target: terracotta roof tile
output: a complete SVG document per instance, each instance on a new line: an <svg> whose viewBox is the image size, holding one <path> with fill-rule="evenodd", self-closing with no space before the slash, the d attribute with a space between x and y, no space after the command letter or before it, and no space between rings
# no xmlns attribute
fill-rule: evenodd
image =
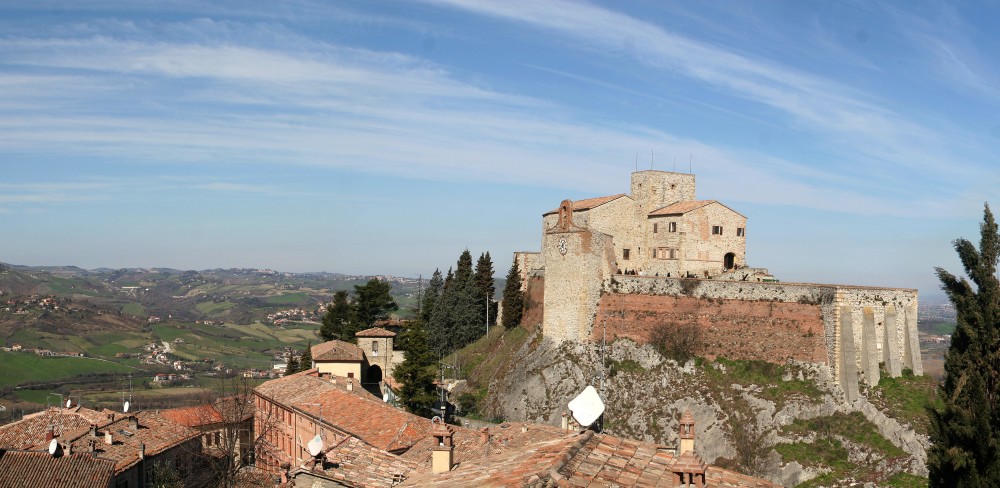
<svg viewBox="0 0 1000 488"><path fill-rule="evenodd" d="M418 464L371 446L356 438L348 437L328 450L325 455L326 461L321 469L314 470L304 467L295 472L307 471L319 476L348 483L352 486L360 486L378 488L388 488L413 475L418 468Z"/></svg>
<svg viewBox="0 0 1000 488"><path fill-rule="evenodd" d="M357 345L346 342L337 340L333 340L312 346L311 353L314 361L363 361L364 357L363 352Z"/></svg>
<svg viewBox="0 0 1000 488"><path fill-rule="evenodd" d="M356 333L356 337L394 337L398 334L380 327L374 327L367 329L363 330Z"/></svg>
<svg viewBox="0 0 1000 488"><path fill-rule="evenodd" d="M4 451L0 448L0 486L14 488L110 488L115 472L115 461L95 457L87 453L80 453L67 456L63 455L56 457L49 455L47 451Z"/></svg>
<svg viewBox="0 0 1000 488"><path fill-rule="evenodd" d="M162 416L172 421L187 427L199 427L223 422L222 414L212 405L201 405L197 406L175 408L161 411Z"/></svg>
<svg viewBox="0 0 1000 488"><path fill-rule="evenodd" d="M591 198L582 200L573 201L573 211L579 211L588 210L610 202L626 196L623 192L622 194ZM557 208L544 213L543 216L558 213L559 209Z"/></svg>
<svg viewBox="0 0 1000 488"><path fill-rule="evenodd" d="M681 215L716 202L716 200L701 200L699 201L683 201L672 204L653 211L649 213L649 216Z"/></svg>
<svg viewBox="0 0 1000 488"><path fill-rule="evenodd" d="M140 445L144 446L146 456L153 456L197 437L199 432L167 419L154 411L144 411L129 415L110 413L104 414L88 409L71 409L51 408L45 411L25 417L19 421L0 427L0 447L37 450L47 449L46 432L54 424L56 437L62 443L71 443L75 452L87 451L93 440L96 456L114 460L116 473L122 472L139 461ZM96 438L91 436L91 423L88 419L99 419L103 414L103 420L95 423L98 434ZM113 444L107 444L104 437L107 432L111 432ZM138 428L133 428L131 418L135 417Z"/></svg>

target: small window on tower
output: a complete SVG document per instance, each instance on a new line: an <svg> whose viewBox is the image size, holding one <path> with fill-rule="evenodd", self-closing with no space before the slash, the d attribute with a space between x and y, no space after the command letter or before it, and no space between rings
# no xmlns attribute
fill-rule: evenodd
<svg viewBox="0 0 1000 488"><path fill-rule="evenodd" d="M658 223L654 223L653 226L653 232L654 234L658 232Z"/></svg>
<svg viewBox="0 0 1000 488"><path fill-rule="evenodd" d="M623 250L623 260L629 260L630 258L630 249L626 249L628 248L624 249Z"/></svg>
<svg viewBox="0 0 1000 488"><path fill-rule="evenodd" d="M669 222L668 225L668 232L677 232L677 223L675 222Z"/></svg>
<svg viewBox="0 0 1000 488"><path fill-rule="evenodd" d="M745 228L737 228L736 233L738 237L746 236L745 235Z"/></svg>
<svg viewBox="0 0 1000 488"><path fill-rule="evenodd" d="M723 231L723 230L722 226L712 226L712 234L715 235L722 235Z"/></svg>

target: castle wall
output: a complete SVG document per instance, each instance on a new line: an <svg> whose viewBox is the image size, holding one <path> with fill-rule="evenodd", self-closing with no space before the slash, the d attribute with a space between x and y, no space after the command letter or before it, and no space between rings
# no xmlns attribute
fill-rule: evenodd
<svg viewBox="0 0 1000 488"><path fill-rule="evenodd" d="M608 298L602 298L602 306L611 307L616 296L644 295L659 298L651 302L639 300L635 305L651 306L648 315L665 312L672 318L695 317L699 324L709 327L715 322L723 322L730 332L738 334L735 344L715 341L730 350L709 354L745 353L754 349L739 347L739 342L751 337L763 338L754 332L740 331L745 326L764 327L775 339L767 342L776 344L779 340L795 340L798 347L804 345L793 335L813 333L813 337L821 336L825 357L811 361L829 365L841 384L850 383L855 385L861 380L869 384L877 384L880 374L880 363L891 376L898 376L901 368L909 368L916 374L922 374L916 319L917 290L853 286L797 283L766 283L628 276L614 276L605 281L604 288ZM807 312L799 307L758 308L753 302L771 302L806 305L818 309L822 327L804 318ZM816 357L811 340L806 340L804 353L791 358ZM697 306L687 300L675 300L683 297L716 303L712 306L702 303ZM602 315L595 314L592 322L594 329L599 328ZM781 362L783 358L769 355L758 359ZM721 305L718 300L746 302L742 304ZM708 313L723 314L727 319L707 317ZM750 314L747 319L739 319L738 313ZM637 307L636 318L643 313ZM623 330L622 335L634 332Z"/></svg>
<svg viewBox="0 0 1000 488"><path fill-rule="evenodd" d="M585 341L589 336L602 290L603 276L611 276L611 267L614 262L614 248L611 236L587 229L571 228L566 230L551 230L543 236L543 252L545 264L545 283L543 321L543 334L557 341Z"/></svg>
<svg viewBox="0 0 1000 488"><path fill-rule="evenodd" d="M533 271L538 270L544 267L543 258L541 252L514 252L514 259L517 263L521 278L521 292L527 291L528 281Z"/></svg>
<svg viewBox="0 0 1000 488"><path fill-rule="evenodd" d="M823 320L818 304L695 298L687 296L666 296L610 293L602 295L591 336L591 341L600 341L605 333L609 341L615 338L626 337L640 343L648 342L653 336L654 330L664 324L697 324L701 334L701 346L695 351L699 355L712 358L722 356L730 359L751 360L755 359L781 363L790 359L815 363L825 363L827 359Z"/></svg>

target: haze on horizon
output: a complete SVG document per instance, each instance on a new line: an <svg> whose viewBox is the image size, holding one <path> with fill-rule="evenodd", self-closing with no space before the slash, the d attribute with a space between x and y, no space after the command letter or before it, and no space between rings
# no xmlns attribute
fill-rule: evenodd
<svg viewBox="0 0 1000 488"><path fill-rule="evenodd" d="M699 199L717 199L748 217L748 264L768 268L781 280L920 288L922 298L941 296L932 267L961 271L950 242L959 236L977 240L983 202L996 195L1000 174L992 160L999 135L997 72L998 33L989 25L1000 6L890 3L570 2L431 0L404 3L168 1L147 5L109 0L101 2L28 2L0 5L0 228L0 261L13 264L198 269L238 267L412 276L450 267L463 249L491 252L499 277L506 273L512 251L539 249L541 214L561 201L627 192L630 171L649 168L696 173Z"/></svg>

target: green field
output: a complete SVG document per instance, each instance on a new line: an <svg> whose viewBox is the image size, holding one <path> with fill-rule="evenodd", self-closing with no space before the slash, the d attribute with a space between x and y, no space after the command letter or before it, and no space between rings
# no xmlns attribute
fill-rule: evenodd
<svg viewBox="0 0 1000 488"><path fill-rule="evenodd" d="M310 303L314 301L305 293L298 292L294 293L289 293L267 297L264 301L269 304L282 305L292 305Z"/></svg>
<svg viewBox="0 0 1000 488"><path fill-rule="evenodd" d="M91 373L114 372L132 372L133 368L115 363L89 358L55 357L43 357L28 353L0 353L0 371L5 372L0 378L0 386L16 385L28 382L40 382L67 379L80 375Z"/></svg>
<svg viewBox="0 0 1000 488"><path fill-rule="evenodd" d="M232 302L225 301L223 302L204 302L198 303L195 307L196 311L206 314L213 314L223 312L235 306L236 304Z"/></svg>
<svg viewBox="0 0 1000 488"><path fill-rule="evenodd" d="M147 315L145 307L138 303L134 302L133 303L129 303L123 306L121 310L121 314L129 315L137 317L143 317Z"/></svg>

